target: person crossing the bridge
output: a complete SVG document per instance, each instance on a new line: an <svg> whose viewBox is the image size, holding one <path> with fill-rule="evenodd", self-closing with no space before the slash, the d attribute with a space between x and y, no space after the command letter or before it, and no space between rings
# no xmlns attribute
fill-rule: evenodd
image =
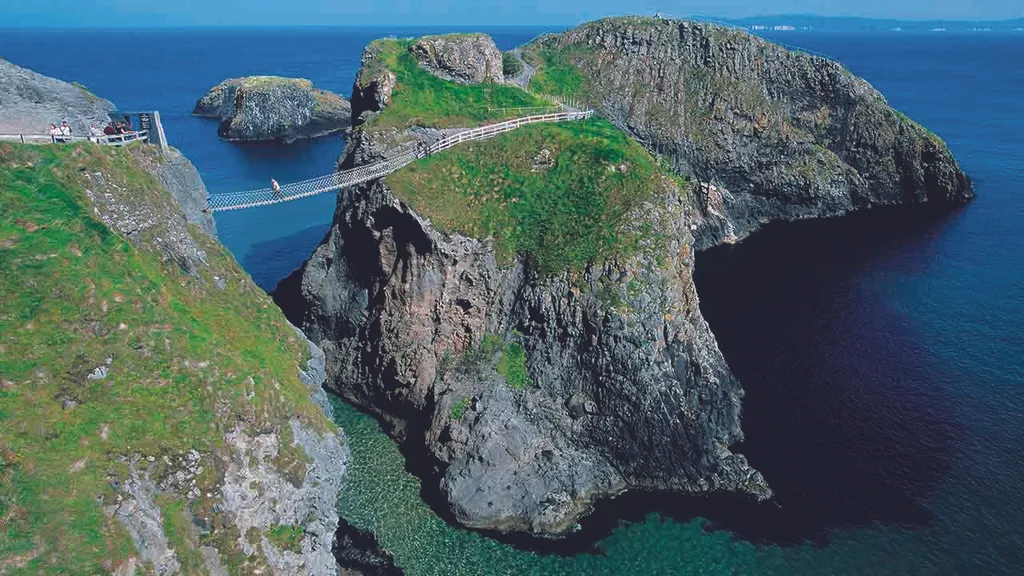
<svg viewBox="0 0 1024 576"><path fill-rule="evenodd" d="M272 190L276 198L280 199L282 198L281 189L279 184L276 180L272 178L271 183Z"/></svg>

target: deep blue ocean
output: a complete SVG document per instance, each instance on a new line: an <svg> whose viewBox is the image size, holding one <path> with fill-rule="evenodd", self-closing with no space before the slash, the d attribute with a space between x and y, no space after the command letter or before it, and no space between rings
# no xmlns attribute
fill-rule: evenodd
<svg viewBox="0 0 1024 576"><path fill-rule="evenodd" d="M836 58L880 89L893 105L944 138L975 183L979 198L963 208L878 210L839 219L768 226L738 246L718 248L699 255L696 273L702 308L729 363L746 389L743 424L748 440L735 449L747 455L777 492L777 505L756 508L666 496L625 498L602 507L584 527L594 541L543 551L498 542L446 525L419 498L418 482L403 469L401 456L372 420L339 403L339 418L355 455L339 509L356 524L371 529L411 574L1024 574L1024 34L867 34L785 33L769 38ZM45 74L80 82L125 109L160 109L169 140L196 164L213 193L265 186L270 177L285 182L330 172L345 142L339 136L291 146L225 144L216 139L216 122L190 117L195 100L224 78L255 73L307 77L323 88L349 94L363 45L384 35L420 35L440 29L357 29L46 31L0 29L0 56ZM262 287L268 289L302 262L323 236L333 213L334 197L326 196L267 208L217 215L221 239ZM503 48L521 44L545 29L488 29Z"/></svg>

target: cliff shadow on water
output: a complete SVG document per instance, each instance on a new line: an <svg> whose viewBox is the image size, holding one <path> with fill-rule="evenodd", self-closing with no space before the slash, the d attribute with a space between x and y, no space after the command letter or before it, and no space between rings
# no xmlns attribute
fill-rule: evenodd
<svg viewBox="0 0 1024 576"><path fill-rule="evenodd" d="M582 520L580 530L558 540L482 531L483 535L524 550L567 556L600 552L599 544L624 522L642 522L651 513L680 522L706 518L706 529L727 530L740 539L770 545L826 544L831 530L880 524L914 527L926 525L932 517L922 502L934 490L955 457L964 431L944 391L956 385L951 376L936 369L933 353L924 348L913 321L886 302L886 289L900 289L874 280L889 275L924 275L937 259L934 245L957 220L963 208L917 206L879 208L838 218L770 224L738 245L718 247L698 254L695 277L703 311L727 361L747 392L743 400L744 442L733 447L763 473L775 492L775 499L763 504L737 495L699 496L631 491L619 497L598 502L593 512ZM436 478L433 463L421 449L422 413L401 413L413 435L400 444L408 472L422 479ZM421 483L421 497L442 520L461 530L436 482ZM280 285L274 299L294 321L302 307L284 297ZM386 419L377 420L387 430L393 425ZM296 283L295 274L281 284Z"/></svg>
<svg viewBox="0 0 1024 576"><path fill-rule="evenodd" d="M287 268L294 266L294 262L301 262L322 240L329 228L329 222L305 228L287 237L253 244L245 255L243 265L246 270L252 270L253 279L259 287L270 293L286 274L291 274ZM292 311L285 303L277 302L287 315Z"/></svg>
<svg viewBox="0 0 1024 576"><path fill-rule="evenodd" d="M737 510L728 507L711 511L712 526L722 526L745 538L781 544L809 541L823 544L831 530L879 523L909 527L926 525L932 517L923 504L952 465L965 431L965 424L956 420L948 391L958 384L937 366L935 355L926 349L914 320L891 304L891 297L903 287L890 279L924 275L937 261L936 243L957 220L962 209L919 207L878 209L833 219L769 225L738 246L720 246L698 255L695 278L703 312L730 366L745 388L743 424L746 440L735 446L765 477L774 490L777 507Z"/></svg>
<svg viewBox="0 0 1024 576"><path fill-rule="evenodd" d="M834 219L771 224L737 246L723 246L698 254L696 269L701 307L729 363L745 389L743 425L747 440L733 447L766 476L776 494L773 501L761 503L736 495L700 496L631 491L615 499L600 501L576 532L558 540L483 531L483 535L524 550L564 556L601 553L600 543L625 522L643 522L650 513L682 523L702 517L708 530L726 530L741 539L771 546L826 545L831 531L882 524L912 528L927 525L932 517L923 502L935 489L957 455L966 425L956 420L946 391L956 385L951 375L935 368L935 358L922 344L914 322L886 303L887 283L874 281L882 276L927 273L937 260L933 245L957 221L962 209L919 207L877 209ZM424 457L421 438L408 438L401 446L407 471L422 479L435 477L429 459ZM440 518L460 530L436 484L428 481L421 483L421 496ZM418 414L403 415L413 421Z"/></svg>
<svg viewBox="0 0 1024 576"><path fill-rule="evenodd" d="M565 555L598 552L596 545L624 522L640 522L652 512L681 523L703 517L709 530L727 530L740 539L767 545L827 544L831 531L883 524L912 528L927 525L933 517L924 503L955 461L967 424L956 419L948 391L958 385L954 376L936 367L936 358L924 346L915 322L886 301L886 296L901 288L878 278L925 275L938 259L933 245L958 220L963 208L914 206L881 208L832 219L772 223L737 246L724 245L698 254L695 278L704 313L728 363L744 387L743 426L746 440L732 448L747 457L772 486L776 498L764 504L736 495L698 496L634 491L601 503L582 522L580 531L555 542L520 536L490 535L520 548Z"/></svg>

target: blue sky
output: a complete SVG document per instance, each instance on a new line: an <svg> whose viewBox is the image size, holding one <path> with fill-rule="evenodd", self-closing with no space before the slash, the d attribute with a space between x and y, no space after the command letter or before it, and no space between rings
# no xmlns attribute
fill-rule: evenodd
<svg viewBox="0 0 1024 576"><path fill-rule="evenodd" d="M311 24L334 25L420 25L571 24L603 16L627 13L661 13L674 16L701 15L731 17L792 13L910 19L1006 19L1024 16L1024 0L638 0L225 0L0 0L0 26L55 26L304 25Z"/></svg>

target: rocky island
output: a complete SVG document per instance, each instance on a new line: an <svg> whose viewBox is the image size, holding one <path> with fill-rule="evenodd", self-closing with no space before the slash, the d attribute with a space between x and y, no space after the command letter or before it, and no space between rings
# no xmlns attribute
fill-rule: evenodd
<svg viewBox="0 0 1024 576"><path fill-rule="evenodd" d="M337 94L314 88L309 80L266 76L252 76L226 80L213 88L195 104L193 115L221 120L218 133L222 138L232 141L255 141L278 140L288 143L301 139L316 138L344 130L349 127L351 108L347 100Z"/></svg>
<svg viewBox="0 0 1024 576"><path fill-rule="evenodd" d="M486 142L468 144L420 161L390 177L340 192L332 228L312 257L274 292L275 299L326 353L329 388L382 419L391 435L424 464L419 471L457 521L472 528L555 536L569 532L597 501L633 489L703 494L730 491L763 500L771 495L768 481L729 447L741 439L741 384L733 377L700 310L693 281L694 251L742 239L765 222L831 216L887 204L964 202L973 196L972 186L942 140L890 107L879 92L835 62L789 50L744 32L707 24L650 18L613 18L540 38L516 52L528 69L527 91L494 82L490 44L458 35L446 38L444 51L459 54L459 78L420 40L380 40L367 47L353 93L354 131L339 168L369 164L410 143L437 140L448 130L507 118L509 108L551 105L551 98L569 98L593 108L604 118L576 124L529 126Z"/></svg>

